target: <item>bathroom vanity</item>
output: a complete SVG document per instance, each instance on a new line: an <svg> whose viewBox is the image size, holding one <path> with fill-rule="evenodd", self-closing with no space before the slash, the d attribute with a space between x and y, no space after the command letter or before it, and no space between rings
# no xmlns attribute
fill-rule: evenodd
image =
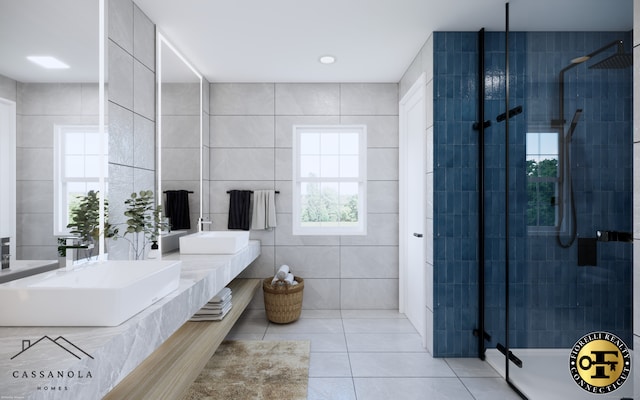
<svg viewBox="0 0 640 400"><path fill-rule="evenodd" d="M171 380L169 385L174 387L192 383L174 381L188 378L183 370L157 368L167 354L172 355L175 366L192 364L187 360L180 365L180 354L184 358L194 351L204 358L202 349L215 350L217 338L230 328L251 299L260 284L258 279L232 281L260 255L260 241L250 241L248 246L233 255L182 255L175 253L162 258L181 261L180 283L177 290L116 327L0 327L0 396L14 398L55 399L81 398L85 399L114 398L127 398L140 383L139 377L147 374ZM234 289L233 308L223 321L190 323L189 318L230 282ZM188 340L181 340L180 334L190 335ZM150 396L150 388L141 393ZM212 329L221 326L225 329Z"/></svg>
<svg viewBox="0 0 640 400"><path fill-rule="evenodd" d="M0 271L0 284L25 277L50 271L57 269L59 265L57 260L15 260L11 261L10 268L6 269Z"/></svg>

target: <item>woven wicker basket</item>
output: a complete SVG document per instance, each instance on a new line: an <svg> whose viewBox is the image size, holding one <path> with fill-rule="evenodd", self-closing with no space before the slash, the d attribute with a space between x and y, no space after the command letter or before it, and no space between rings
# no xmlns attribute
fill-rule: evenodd
<svg viewBox="0 0 640 400"><path fill-rule="evenodd" d="M304 280L298 276L293 279L299 283L294 286L286 284L282 285L271 285L272 278L265 278L263 281L264 300L267 317L271 322L283 324L292 322L297 320L301 314L304 284Z"/></svg>

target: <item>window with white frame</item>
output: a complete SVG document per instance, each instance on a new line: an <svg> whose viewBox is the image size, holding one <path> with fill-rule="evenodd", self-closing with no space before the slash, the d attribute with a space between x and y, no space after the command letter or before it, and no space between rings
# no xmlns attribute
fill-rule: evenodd
<svg viewBox="0 0 640 400"><path fill-rule="evenodd" d="M81 196L85 196L90 190L100 191L100 134L98 126L88 125L55 125L54 131L54 235L66 235L70 232L67 227L71 210L77 205ZM107 135L104 135L104 143L102 148L107 149ZM105 164L105 182L108 169Z"/></svg>
<svg viewBox="0 0 640 400"><path fill-rule="evenodd" d="M366 235L366 186L367 182L366 171L367 162L366 125L332 125L328 126L293 126L293 179L292 226L294 235Z"/></svg>
<svg viewBox="0 0 640 400"><path fill-rule="evenodd" d="M527 210L527 224L530 231L554 231L558 223L559 199L561 182L559 170L560 155L559 148L559 136L557 132L527 132L526 137Z"/></svg>

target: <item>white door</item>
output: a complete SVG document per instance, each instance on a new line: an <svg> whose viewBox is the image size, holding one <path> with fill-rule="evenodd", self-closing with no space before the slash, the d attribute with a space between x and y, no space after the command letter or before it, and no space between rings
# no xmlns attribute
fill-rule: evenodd
<svg viewBox="0 0 640 400"><path fill-rule="evenodd" d="M400 103L400 239L400 311L406 315L421 336L426 347L427 334L426 329L426 281L425 270L426 266L425 249L425 191L426 171L425 167L426 147L426 81L424 73L403 98Z"/></svg>

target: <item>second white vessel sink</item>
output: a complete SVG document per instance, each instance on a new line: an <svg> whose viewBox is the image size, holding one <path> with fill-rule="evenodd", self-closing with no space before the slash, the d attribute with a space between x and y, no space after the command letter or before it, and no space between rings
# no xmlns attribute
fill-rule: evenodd
<svg viewBox="0 0 640 400"><path fill-rule="evenodd" d="M247 246L249 242L249 231L205 231L180 237L180 254L234 254Z"/></svg>

